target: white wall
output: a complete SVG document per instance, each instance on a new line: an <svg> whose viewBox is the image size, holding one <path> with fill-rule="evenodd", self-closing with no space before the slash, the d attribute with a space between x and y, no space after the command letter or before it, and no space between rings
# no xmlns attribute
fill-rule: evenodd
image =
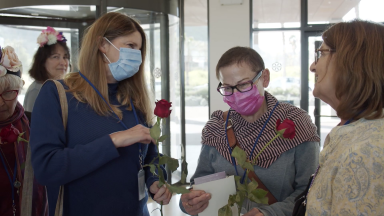
<svg viewBox="0 0 384 216"><path fill-rule="evenodd" d="M209 56L210 66L209 70L210 76L210 114L216 110L228 110L229 106L223 102L222 96L218 93L216 89L219 82L216 78L215 69L218 61L223 53L234 46L250 46L250 0L243 0L243 4L231 5L221 5L220 0L209 0Z"/></svg>

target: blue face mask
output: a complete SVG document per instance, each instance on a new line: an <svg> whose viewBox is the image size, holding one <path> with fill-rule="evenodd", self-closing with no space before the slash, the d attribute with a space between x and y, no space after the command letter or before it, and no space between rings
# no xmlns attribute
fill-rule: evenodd
<svg viewBox="0 0 384 216"><path fill-rule="evenodd" d="M131 77L137 73L142 62L142 58L140 50L125 48L120 48L120 50L114 45L106 38L104 37L113 47L119 51L119 58L117 62L112 63L104 53L103 54L105 57L109 62L108 66L109 66L111 73L115 80L120 81Z"/></svg>

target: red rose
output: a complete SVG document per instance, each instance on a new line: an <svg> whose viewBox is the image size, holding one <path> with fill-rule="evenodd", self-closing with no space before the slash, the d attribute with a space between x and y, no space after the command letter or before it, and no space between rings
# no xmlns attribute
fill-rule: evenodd
<svg viewBox="0 0 384 216"><path fill-rule="evenodd" d="M4 143L13 143L17 141L20 133L17 128L16 128L11 124L1 129L0 134L1 141Z"/></svg>
<svg viewBox="0 0 384 216"><path fill-rule="evenodd" d="M163 99L162 100L155 102L156 106L154 112L155 115L161 118L166 118L170 115L172 110L170 110L171 104L173 103L166 101L168 100Z"/></svg>
<svg viewBox="0 0 384 216"><path fill-rule="evenodd" d="M285 119L282 123L280 119L279 118L276 122L276 132L281 136L284 138L293 139L295 135L295 125L293 121L288 119Z"/></svg>

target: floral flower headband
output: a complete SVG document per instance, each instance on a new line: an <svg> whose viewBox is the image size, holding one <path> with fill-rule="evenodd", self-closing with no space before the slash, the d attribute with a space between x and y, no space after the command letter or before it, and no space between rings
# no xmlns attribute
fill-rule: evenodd
<svg viewBox="0 0 384 216"><path fill-rule="evenodd" d="M49 26L48 25L47 29L42 31L42 32L37 39L37 43L41 46L39 47L43 47L47 44L48 45L52 45L57 43L57 41L65 42L67 41L65 37L63 36L63 32L59 32L57 31L53 28Z"/></svg>
<svg viewBox="0 0 384 216"><path fill-rule="evenodd" d="M3 50L0 46L0 77L4 76L7 74L15 75L21 77L22 68L22 64L15 52L13 47L9 46L4 47Z"/></svg>

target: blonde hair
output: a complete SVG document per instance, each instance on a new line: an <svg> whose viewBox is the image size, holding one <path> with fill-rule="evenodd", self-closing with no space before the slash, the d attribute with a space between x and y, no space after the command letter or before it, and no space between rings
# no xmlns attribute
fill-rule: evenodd
<svg viewBox="0 0 384 216"><path fill-rule="evenodd" d="M104 15L97 20L91 26L87 28L83 38L79 58L79 68L82 74L88 78L100 92L104 98L108 99L108 88L105 70L105 65L103 53L98 49L102 44L105 36L110 41L118 37L131 34L137 31L141 34L142 40L141 50L142 58L142 63L137 73L132 77L119 82L118 87L117 99L122 106L127 106L127 110L132 110L130 99L131 98L136 109L142 113L147 123L150 124L151 120L151 106L150 99L145 80L144 68L146 52L146 37L144 32L139 23L122 13L111 12ZM93 110L100 115L107 116L112 114L108 106L88 83L77 73L70 73L64 79L65 83L69 88L69 92L73 93L74 97L81 102L88 103ZM117 115L122 119L122 113L117 105L109 104Z"/></svg>
<svg viewBox="0 0 384 216"><path fill-rule="evenodd" d="M362 118L371 119L383 118L384 98L384 25L367 21L355 20L350 22L343 22L334 25L324 32L322 36L324 43L332 49L336 49L336 52L331 54L336 58L336 71L335 76L336 86L335 93L337 98L340 102L336 110L338 116L342 119L358 119Z"/></svg>
<svg viewBox="0 0 384 216"><path fill-rule="evenodd" d="M22 79L20 77L13 75L7 74L4 76L0 77L0 93L1 93L8 90L18 90L20 91L22 89L23 85L24 84Z"/></svg>

